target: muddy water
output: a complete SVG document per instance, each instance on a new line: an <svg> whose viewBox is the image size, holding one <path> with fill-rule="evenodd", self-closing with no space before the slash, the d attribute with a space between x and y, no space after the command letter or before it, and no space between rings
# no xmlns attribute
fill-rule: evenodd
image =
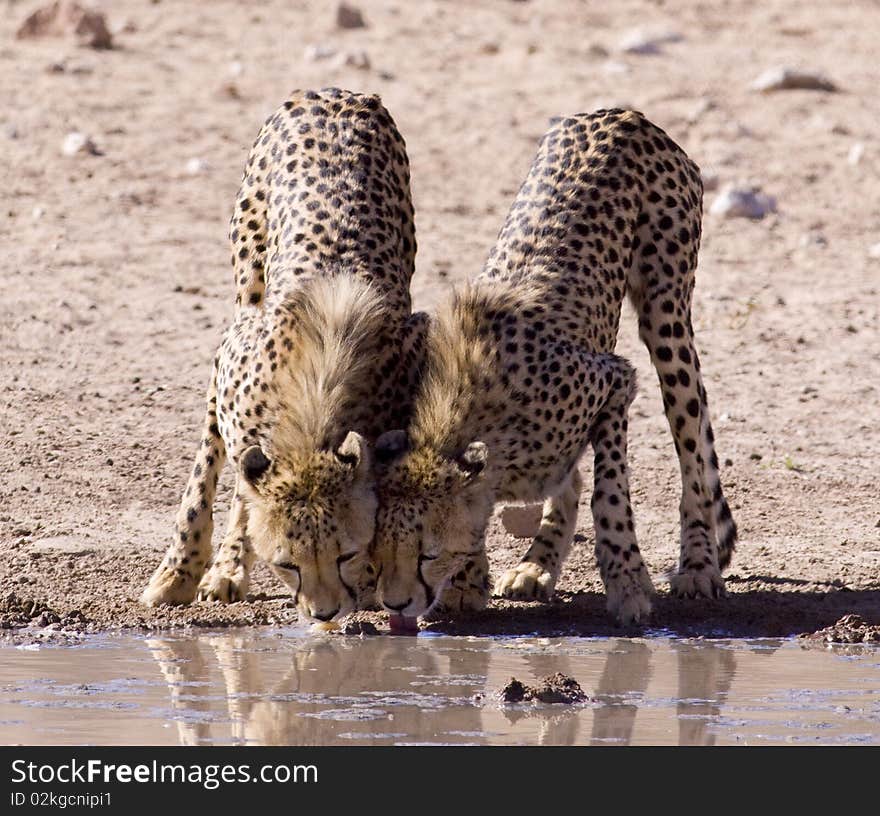
<svg viewBox="0 0 880 816"><path fill-rule="evenodd" d="M159 637L101 638L76 647L0 648L0 744L677 744L880 743L880 650L830 650L787 641L641 639L390 637L353 638L334 635L317 636L296 629ZM584 705L500 704L496 692L513 676L530 684L557 671L575 677L592 700Z"/></svg>

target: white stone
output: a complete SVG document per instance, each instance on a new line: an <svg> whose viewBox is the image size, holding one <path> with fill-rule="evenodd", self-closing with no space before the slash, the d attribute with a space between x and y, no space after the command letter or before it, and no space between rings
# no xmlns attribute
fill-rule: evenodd
<svg viewBox="0 0 880 816"><path fill-rule="evenodd" d="M852 166L858 165L863 157L865 151L865 147L863 143L855 143L850 149L847 156L847 162Z"/></svg>
<svg viewBox="0 0 880 816"><path fill-rule="evenodd" d="M210 165L205 159L198 157L193 157L186 162L186 172L191 175L197 175L210 169Z"/></svg>
<svg viewBox="0 0 880 816"><path fill-rule="evenodd" d="M828 78L818 73L793 69L785 67L775 67L767 70L751 83L750 89L765 93L781 90L803 89L833 92L837 90L836 85Z"/></svg>
<svg viewBox="0 0 880 816"><path fill-rule="evenodd" d="M626 53L645 55L652 55L661 53L663 45L682 41L684 37L680 33L673 31L649 31L641 29L634 29L625 34L619 45L620 50Z"/></svg>
<svg viewBox="0 0 880 816"><path fill-rule="evenodd" d="M868 250L868 255L870 258L880 260L880 241L870 246Z"/></svg>
<svg viewBox="0 0 880 816"><path fill-rule="evenodd" d="M306 47L304 54L304 58L308 61L321 61L329 59L335 56L339 52L333 47L320 44L312 44Z"/></svg>
<svg viewBox="0 0 880 816"><path fill-rule="evenodd" d="M775 198L754 189L744 189L728 186L718 196L710 207L710 214L731 218L741 217L753 219L760 219L769 213L777 212L777 203Z"/></svg>
<svg viewBox="0 0 880 816"><path fill-rule="evenodd" d="M82 153L82 154L99 155L99 151L90 137L84 133L76 131L67 134L62 144L61 150L64 155L69 156L73 156Z"/></svg>

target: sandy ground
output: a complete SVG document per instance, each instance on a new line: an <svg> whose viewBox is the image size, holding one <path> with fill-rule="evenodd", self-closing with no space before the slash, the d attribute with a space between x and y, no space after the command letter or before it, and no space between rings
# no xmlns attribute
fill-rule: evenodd
<svg viewBox="0 0 880 816"><path fill-rule="evenodd" d="M778 200L778 213L757 221L706 215L695 305L695 322L726 489L742 536L722 602L672 600L661 585L652 626L680 632L783 635L819 629L851 611L880 624L880 408L880 262L868 250L880 240L880 145L876 138L880 12L871 0L841 4L801 0L583 3L572 0L361 2L367 28L337 31L333 3L277 0L262 3L120 0L104 3L117 48L99 52L59 39L16 41L14 31L36 4L6 1L0 8L0 234L4 252L0 307L0 626L60 629L290 622L296 613L268 571L259 567L248 603L147 611L135 600L163 552L196 444L211 356L233 308L225 231L246 153L263 120L293 88L334 85L381 94L409 144L420 248L414 291L417 307L430 307L450 286L479 270L550 117L614 104L639 108L683 145L711 180L756 184ZM632 491L641 546L655 578L674 564L677 554L679 476L653 372L627 309L618 349L637 365L642 379L631 422ZM592 555L592 527L587 506L579 519L579 540L552 605L497 603L474 619L432 625L453 632L611 632ZM748 89L754 77L775 64L820 71L839 85L839 93L796 90L763 95ZM684 35L651 55L625 53L620 44L635 27ZM518 559L525 543L508 537L495 519L489 543L495 572ZM311 44L369 55L369 70L306 57ZM61 141L73 130L88 132L102 155L62 156ZM218 528L222 528L230 494L228 473L218 497Z"/></svg>

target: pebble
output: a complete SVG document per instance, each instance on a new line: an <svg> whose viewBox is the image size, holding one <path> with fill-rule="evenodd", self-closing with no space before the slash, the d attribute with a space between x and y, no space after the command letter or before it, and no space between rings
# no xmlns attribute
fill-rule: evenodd
<svg viewBox="0 0 880 816"><path fill-rule="evenodd" d="M872 259L880 260L880 242L873 244L868 248L868 256Z"/></svg>
<svg viewBox="0 0 880 816"><path fill-rule="evenodd" d="M360 9L347 3L343 2L338 5L336 15L336 21L337 27L344 29L353 29L366 27L366 22Z"/></svg>
<svg viewBox="0 0 880 816"><path fill-rule="evenodd" d="M45 210L42 206L38 205L33 207L31 215L34 220L39 220L45 214Z"/></svg>
<svg viewBox="0 0 880 816"><path fill-rule="evenodd" d="M355 68L359 70L369 70L371 67L369 56L364 50L348 52L341 55L338 63L343 66Z"/></svg>
<svg viewBox="0 0 880 816"><path fill-rule="evenodd" d="M864 155L865 147L863 143L855 143L850 149L847 156L847 163L853 166L858 165L861 161Z"/></svg>
<svg viewBox="0 0 880 816"><path fill-rule="evenodd" d="M61 148L63 155L68 156L73 156L78 154L101 155L101 153L91 138L85 133L76 131L68 133L63 142Z"/></svg>
<svg viewBox="0 0 880 816"><path fill-rule="evenodd" d="M620 50L626 53L645 55L655 55L661 53L663 45L680 42L684 39L683 35L674 31L646 31L642 29L635 29L625 34L619 45Z"/></svg>
<svg viewBox="0 0 880 816"><path fill-rule="evenodd" d="M766 214L777 212L777 203L775 198L753 189L744 189L728 186L718 196L710 207L710 213L728 218L743 217L753 219L762 219Z"/></svg>
<svg viewBox="0 0 880 816"><path fill-rule="evenodd" d="M210 169L210 164L204 159L199 157L195 157L188 160L185 167L186 171L189 175L197 175L207 171Z"/></svg>
<svg viewBox="0 0 880 816"><path fill-rule="evenodd" d="M801 89L833 92L838 90L837 86L828 78L818 73L797 70L784 67L775 67L767 70L751 83L750 89L764 93L782 90Z"/></svg>
<svg viewBox="0 0 880 816"><path fill-rule="evenodd" d="M304 58L308 61L320 61L329 59L337 55L337 49L329 46L318 44L313 44L306 47L304 54Z"/></svg>
<svg viewBox="0 0 880 816"><path fill-rule="evenodd" d="M239 77L243 74L244 70L244 65L239 61L237 60L230 63L228 70L230 76L235 77Z"/></svg>

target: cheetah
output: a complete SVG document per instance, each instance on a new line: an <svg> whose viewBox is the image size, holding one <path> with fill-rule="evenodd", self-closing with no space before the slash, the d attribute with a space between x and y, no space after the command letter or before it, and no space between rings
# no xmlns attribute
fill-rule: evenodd
<svg viewBox="0 0 880 816"><path fill-rule="evenodd" d="M381 430L405 420L423 315L411 315L410 284L417 252L406 145L379 98L334 89L293 93L264 124L247 160L230 227L236 293L235 312L214 360L201 439L176 520L174 539L141 598L147 604L185 604L197 599L226 602L244 600L255 556L265 560L293 593L300 615L325 622L353 610L374 582L365 554L373 537L376 503L369 444ZM228 456L236 469L227 532L211 562L212 511L219 474Z"/></svg>
<svg viewBox="0 0 880 816"><path fill-rule="evenodd" d="M544 501L540 524L521 562L498 578L493 593L512 600L549 600L572 542L582 481L576 465L589 444L594 450L593 511L596 555L611 614L626 624L647 619L654 590L636 541L627 470L627 411L636 387L632 366L613 354L624 295L628 294L638 315L640 333L657 371L682 475L680 560L670 585L677 596L718 596L725 594L721 570L729 563L738 532L723 494L691 319L691 304L701 231L702 185L699 169L667 134L640 113L614 109L565 117L550 126L480 276L441 307L427 329L425 368L408 429L385 432L377 442L379 507L374 557L379 567L378 593L386 609L397 615L416 617L434 608L479 609L486 605L490 587L484 541L489 516L495 503Z"/></svg>

